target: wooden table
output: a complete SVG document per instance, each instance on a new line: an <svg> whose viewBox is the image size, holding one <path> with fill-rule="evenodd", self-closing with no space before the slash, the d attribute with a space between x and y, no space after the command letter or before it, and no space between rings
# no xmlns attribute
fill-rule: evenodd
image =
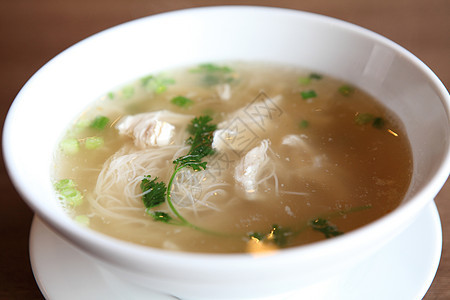
<svg viewBox="0 0 450 300"><path fill-rule="evenodd" d="M69 0L65 1L51 0L14 0L16 1L0 1L0 102L2 125L8 109L15 96L28 78L50 59L64 49L86 37L114 25L137 18L162 12L197 6L229 4L247 4L286 7L323 14L345 20L360 25L383 35L403 46L424 61L440 78L448 88L450 81L450 0L412 0L408 1L380 0L326 0L236 1L205 1L185 0L157 2L148 0ZM2 160L0 172L0 234L2 238L0 256L0 299L43 299L34 280L30 266L28 252L28 242L29 230L33 214L16 193L9 180ZM440 213L444 235L444 242L441 263L434 281L424 299L450 299L450 201L450 179L435 199Z"/></svg>

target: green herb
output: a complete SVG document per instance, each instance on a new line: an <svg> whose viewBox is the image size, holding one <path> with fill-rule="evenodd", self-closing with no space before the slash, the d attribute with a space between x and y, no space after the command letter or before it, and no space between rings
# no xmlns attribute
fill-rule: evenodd
<svg viewBox="0 0 450 300"><path fill-rule="evenodd" d="M311 78L307 77L300 77L298 80L299 83L303 85L306 85L310 83L311 82Z"/></svg>
<svg viewBox="0 0 450 300"><path fill-rule="evenodd" d="M289 239L297 236L309 228L323 233L327 239L333 237L343 234L343 232L338 231L337 227L329 223L328 219L341 217L349 213L353 213L363 211L371 208L371 205L363 205L365 206L353 207L345 210L337 211L330 213L325 216L315 218L303 224L295 230L287 227L281 227L276 224L272 225L269 231L265 233L257 232L253 232L248 235L248 239L256 239L263 242L273 243L281 248L286 246L289 242Z"/></svg>
<svg viewBox="0 0 450 300"><path fill-rule="evenodd" d="M218 72L229 73L233 71L232 69L227 66L220 66L215 64L209 63L204 63L206 64L201 64L196 67L196 68L189 70L193 73L197 73L210 72L208 73L214 72Z"/></svg>
<svg viewBox="0 0 450 300"><path fill-rule="evenodd" d="M98 116L91 122L90 127L95 129L102 130L106 127L109 122L109 118L105 116Z"/></svg>
<svg viewBox="0 0 450 300"><path fill-rule="evenodd" d="M373 121L372 126L378 129L382 129L383 128L385 123L384 119L380 117L376 117Z"/></svg>
<svg viewBox="0 0 450 300"><path fill-rule="evenodd" d="M305 100L317 97L317 95L315 91L313 90L308 90L306 91L302 91L301 94L302 98Z"/></svg>
<svg viewBox="0 0 450 300"><path fill-rule="evenodd" d="M329 238L337 236L343 234L343 232L338 231L336 226L330 224L327 219L321 218L317 218L313 220L308 224L312 227L311 228L324 234L326 238Z"/></svg>
<svg viewBox="0 0 450 300"><path fill-rule="evenodd" d="M273 243L279 247L281 248L287 245L289 237L294 235L294 233L291 229L282 227L276 224L272 225L269 232L265 234L263 234L259 232L254 232L249 234L249 238L253 238L263 242L268 242Z"/></svg>
<svg viewBox="0 0 450 300"><path fill-rule="evenodd" d="M315 73L311 73L309 76L309 78L313 79L318 80L322 79L323 76L319 74Z"/></svg>
<svg viewBox="0 0 450 300"><path fill-rule="evenodd" d="M81 192L76 188L76 185L74 181L70 179L63 179L54 183L54 187L58 194L60 199L64 201L67 204L71 206L78 206L82 204L83 202L83 196Z"/></svg>
<svg viewBox="0 0 450 300"><path fill-rule="evenodd" d="M185 142L192 146L186 155L180 157L173 161L174 165L174 170L170 178L167 186L162 182L157 182L157 177L151 180L151 176L145 176L141 183L141 189L144 193L143 200L149 214L156 220L170 224L175 224L190 227L203 232L212 232L194 225L185 219L177 210L173 204L170 193L172 188L173 183L177 173L182 169L186 167L190 167L194 170L198 171L206 168L207 162L202 162L203 158L214 153L212 146L213 134L217 127L215 124L209 124L212 118L208 116L201 116L193 119L187 129L191 135ZM150 209L163 203L166 201L173 214L179 219L176 223L171 216L165 212L151 211Z"/></svg>
<svg viewBox="0 0 450 300"><path fill-rule="evenodd" d="M80 132L85 129L91 126L91 125L93 121L92 121L85 119L80 119L75 125L75 132Z"/></svg>
<svg viewBox="0 0 450 300"><path fill-rule="evenodd" d="M186 144L191 145L189 152L185 155L173 160L174 170L169 180L167 186L163 181L158 182L158 177L153 178L149 175L145 176L141 182L140 187L143 193L143 202L146 208L146 213L150 215L155 221L173 225L184 226L206 233L221 236L232 237L233 235L213 231L194 225L184 218L178 211L174 205L171 198L171 192L177 173L185 167L189 167L196 171L205 170L208 163L201 160L205 157L214 154L212 146L213 134L217 127L215 124L211 124L212 118L209 116L203 115L192 120L188 127L188 132L192 135L186 140ZM299 229L295 230L274 224L267 233L255 232L250 233L246 236L251 239L256 239L260 241L273 243L279 247L285 247L288 243L290 238L296 236L309 228L322 232L327 238L343 234L336 227L328 223L327 219L321 217L304 223ZM369 208L369 206L364 206L350 209L345 211L339 211L328 215L328 218L341 216L347 213L359 211ZM166 202L172 214L161 211L155 211L154 208L159 206Z"/></svg>
<svg viewBox="0 0 450 300"><path fill-rule="evenodd" d="M108 91L107 96L110 100L114 99L115 96L113 92L109 92Z"/></svg>
<svg viewBox="0 0 450 300"><path fill-rule="evenodd" d="M221 66L214 64L208 63L204 63L206 64L201 64L195 68L190 70L191 73L198 73L203 75L202 80L203 84L207 86L211 86L223 83L229 83L235 80L232 75L233 70L227 66Z"/></svg>
<svg viewBox="0 0 450 300"><path fill-rule="evenodd" d="M339 87L338 91L340 91L338 92L344 96L348 96L352 94L355 90L354 88L348 85L344 85L340 87Z"/></svg>
<svg viewBox="0 0 450 300"><path fill-rule="evenodd" d="M212 147L213 138L213 134L217 127L215 124L208 124L213 119L209 116L201 116L192 120L188 127L188 131L191 135L186 141L187 145L191 145L189 152L185 155L178 158L173 162L176 165L175 170L187 166L189 166L196 171L206 168L206 162L200 161L205 157L214 154L214 151Z"/></svg>
<svg viewBox="0 0 450 300"><path fill-rule="evenodd" d="M104 139L101 137L95 136L91 136L93 137L87 137L85 140L85 148L89 150L97 149L98 148L104 145Z"/></svg>
<svg viewBox="0 0 450 300"><path fill-rule="evenodd" d="M159 211L154 211L156 212L151 212L150 214L153 218L154 220L159 222L168 223L168 224L173 220L171 216L167 213Z"/></svg>
<svg viewBox="0 0 450 300"><path fill-rule="evenodd" d="M307 76L298 78L298 81L300 84L305 85L309 84L312 80L318 80L322 79L322 75L316 73L312 73Z"/></svg>
<svg viewBox="0 0 450 300"><path fill-rule="evenodd" d="M261 241L265 238L265 235L261 233L257 232L253 232L249 234L249 238L251 239L253 238L258 240Z"/></svg>
<svg viewBox="0 0 450 300"><path fill-rule="evenodd" d="M155 94L160 94L166 91L169 85L173 85L175 82L175 80L171 78L166 77L163 75L153 76L155 75L148 75L148 76L141 78L141 83L147 90L157 93Z"/></svg>
<svg viewBox="0 0 450 300"><path fill-rule="evenodd" d="M129 85L130 86L126 86L122 89L122 93L125 99L130 99L134 94L135 90L133 86Z"/></svg>
<svg viewBox="0 0 450 300"><path fill-rule="evenodd" d="M194 101L186 97L182 96L178 96L171 99L171 103L179 107L186 108L194 104Z"/></svg>
<svg viewBox="0 0 450 300"><path fill-rule="evenodd" d="M282 247L286 246L288 241L288 238L293 235L293 234L292 230L288 228L284 228L276 224L272 225L272 230L271 232L273 241L277 246Z"/></svg>
<svg viewBox="0 0 450 300"><path fill-rule="evenodd" d="M376 117L372 114L368 113L357 113L355 117L355 122L360 125L363 125L371 123L373 127L377 129L381 129L383 128L385 124L385 120L381 117Z"/></svg>
<svg viewBox="0 0 450 300"><path fill-rule="evenodd" d="M141 182L140 187L143 193L143 201L146 208L150 209L159 205L165 202L166 192L166 186L164 182L157 182L158 176L151 180L151 176L145 176Z"/></svg>
<svg viewBox="0 0 450 300"><path fill-rule="evenodd" d="M306 120L301 120L299 124L299 128L304 129L308 128L309 126L309 122Z"/></svg>
<svg viewBox="0 0 450 300"><path fill-rule="evenodd" d="M368 113L358 113L355 117L355 122L360 125L368 124L374 120L374 116L372 114Z"/></svg>
<svg viewBox="0 0 450 300"><path fill-rule="evenodd" d="M62 140L59 145L64 154L71 155L76 154L79 150L80 148L79 141L75 138L69 138Z"/></svg>
<svg viewBox="0 0 450 300"><path fill-rule="evenodd" d="M83 226L88 227L90 224L90 220L88 216L86 215L79 215L74 218L76 222Z"/></svg>

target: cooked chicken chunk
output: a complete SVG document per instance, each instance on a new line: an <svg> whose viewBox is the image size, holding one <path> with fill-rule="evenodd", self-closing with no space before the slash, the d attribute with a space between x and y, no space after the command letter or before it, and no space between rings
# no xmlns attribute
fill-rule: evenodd
<svg viewBox="0 0 450 300"><path fill-rule="evenodd" d="M155 112L137 114L137 115L126 116L121 119L116 126L120 134L129 136L134 139L135 145L141 148L144 148L150 146L162 146L170 144L173 140L175 125L188 123L192 116L173 113L168 111L163 110Z"/></svg>

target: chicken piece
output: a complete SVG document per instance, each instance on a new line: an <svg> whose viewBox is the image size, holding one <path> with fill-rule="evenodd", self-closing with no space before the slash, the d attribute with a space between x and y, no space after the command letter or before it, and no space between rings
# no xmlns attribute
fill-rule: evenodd
<svg viewBox="0 0 450 300"><path fill-rule="evenodd" d="M291 146L298 147L308 152L310 152L310 148L306 141L305 140L309 138L305 135L298 135L290 134L292 135L287 135L283 137L281 144Z"/></svg>
<svg viewBox="0 0 450 300"><path fill-rule="evenodd" d="M230 100L231 96L231 88L230 84L221 84L216 86L216 91L220 99L225 101Z"/></svg>
<svg viewBox="0 0 450 300"><path fill-rule="evenodd" d="M326 154L321 154L316 151L313 151L307 140L308 140L308 136L303 134L299 135L295 135L287 135L282 138L281 144L288 146L292 148L290 157L291 164L295 164L294 160L297 159L299 164L300 164L304 167L322 168L324 164L328 159Z"/></svg>
<svg viewBox="0 0 450 300"><path fill-rule="evenodd" d="M267 162L268 158L267 156L267 152L269 145L269 140L266 139L261 141L260 145L252 149L242 158L237 166L236 165L234 176L236 181L239 182L244 189L248 193L255 193L258 188L258 175L260 174L261 170Z"/></svg>
<svg viewBox="0 0 450 300"><path fill-rule="evenodd" d="M227 120L218 124L218 128L214 134L213 144L213 148L220 151L232 150L239 155L248 150L256 146L261 138L270 135L269 132L275 130L274 123L280 124L282 109L278 106L282 99L281 95L277 96L273 98L269 98L265 93L260 93L256 99L250 104L237 110L229 115Z"/></svg>
<svg viewBox="0 0 450 300"><path fill-rule="evenodd" d="M164 146L171 143L174 135L175 125L187 124L192 118L192 116L173 113L163 110L154 112L137 114L137 115L126 116L121 119L116 126L116 129L120 132L118 134L127 135L134 139L135 145L141 148L144 148L150 146Z"/></svg>

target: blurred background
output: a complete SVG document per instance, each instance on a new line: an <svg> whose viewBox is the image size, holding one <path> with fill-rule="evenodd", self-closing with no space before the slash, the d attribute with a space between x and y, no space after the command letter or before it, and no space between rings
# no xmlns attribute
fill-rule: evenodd
<svg viewBox="0 0 450 300"><path fill-rule="evenodd" d="M450 0L312 0L232 1L169 0L165 1L133 0L0 0L0 99L1 129L9 107L22 86L37 70L58 53L77 42L97 32L130 20L159 13L186 8L213 5L255 5L272 6L296 9L330 16L356 24L378 33L394 41L413 53L434 71L448 89L450 85ZM30 265L28 251L28 237L33 214L20 198L9 181L2 159L0 169L0 235L4 239L0 244L0 299L39 299L43 298L35 282ZM444 242L441 263L432 286L424 299L450 299L450 182L449 180L437 197L436 201L443 225ZM33 151L33 144L28 151Z"/></svg>

